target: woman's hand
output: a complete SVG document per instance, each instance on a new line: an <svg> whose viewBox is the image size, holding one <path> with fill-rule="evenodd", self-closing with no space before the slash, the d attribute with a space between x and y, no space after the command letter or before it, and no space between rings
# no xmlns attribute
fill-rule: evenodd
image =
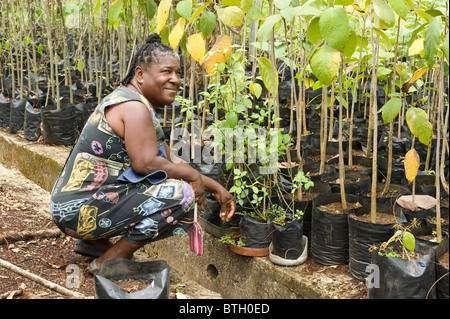
<svg viewBox="0 0 450 319"><path fill-rule="evenodd" d="M225 222L229 222L234 214L236 209L236 203L235 199L224 187L221 186L214 192L214 196L221 206L219 215L221 219Z"/></svg>

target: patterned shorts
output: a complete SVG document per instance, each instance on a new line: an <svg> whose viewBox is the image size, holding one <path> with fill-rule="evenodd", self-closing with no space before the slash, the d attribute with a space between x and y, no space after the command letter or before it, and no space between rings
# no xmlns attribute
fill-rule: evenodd
<svg viewBox="0 0 450 319"><path fill-rule="evenodd" d="M61 231L72 237L88 240L107 238L122 235L129 242L142 245L151 242L187 232L193 227L193 214L194 192L189 184L181 180L169 179L159 184L155 185L146 182L133 184L102 186L92 197L73 199L63 202L59 202L57 197L52 198L51 205L52 218Z"/></svg>

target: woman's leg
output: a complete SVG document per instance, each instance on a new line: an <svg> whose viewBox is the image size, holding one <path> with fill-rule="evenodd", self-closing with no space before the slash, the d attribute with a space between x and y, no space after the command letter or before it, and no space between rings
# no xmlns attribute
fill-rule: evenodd
<svg viewBox="0 0 450 319"><path fill-rule="evenodd" d="M98 258L97 257L96 263L99 268L105 260L109 260L117 258L127 258L132 254L138 249L145 245L141 244L135 244L131 243L124 238L121 238L119 241L112 246L102 255Z"/></svg>
<svg viewBox="0 0 450 319"><path fill-rule="evenodd" d="M97 246L106 250L107 250L112 247L112 245L109 240L109 238L103 238L105 239L88 240L87 240L88 242L93 244Z"/></svg>

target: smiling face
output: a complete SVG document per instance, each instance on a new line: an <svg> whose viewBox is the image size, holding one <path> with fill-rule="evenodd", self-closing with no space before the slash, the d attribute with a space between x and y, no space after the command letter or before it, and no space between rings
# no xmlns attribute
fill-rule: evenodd
<svg viewBox="0 0 450 319"><path fill-rule="evenodd" d="M147 98L154 108L170 104L174 101L178 90L181 84L181 70L179 58L173 55L160 56L159 61L147 63L146 65L138 66L135 72L137 81L142 92L141 93Z"/></svg>

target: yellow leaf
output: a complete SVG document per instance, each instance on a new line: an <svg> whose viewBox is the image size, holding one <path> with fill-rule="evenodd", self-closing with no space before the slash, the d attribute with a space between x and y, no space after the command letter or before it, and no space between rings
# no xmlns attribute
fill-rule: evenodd
<svg viewBox="0 0 450 319"><path fill-rule="evenodd" d="M397 73L400 74L402 70L406 69L406 67L401 65L397 65L396 68Z"/></svg>
<svg viewBox="0 0 450 319"><path fill-rule="evenodd" d="M207 2L197 9L192 15L189 21L189 25L190 24L202 13L204 9L212 3L214 3L210 1L208 2Z"/></svg>
<svg viewBox="0 0 450 319"><path fill-rule="evenodd" d="M159 5L157 12L157 25L156 32L159 33L162 31L166 23L169 16L170 8L171 8L172 0L162 0Z"/></svg>
<svg viewBox="0 0 450 319"><path fill-rule="evenodd" d="M197 33L199 34L194 34L188 37L186 45L187 49L187 50L195 60L201 64L203 60L206 51L205 46L205 41L201 33Z"/></svg>
<svg viewBox="0 0 450 319"><path fill-rule="evenodd" d="M217 40L213 47L209 52L208 56L203 63L206 70L209 74L214 74L216 71L216 63L223 63L230 57L232 52L231 45L231 38L227 35L220 35Z"/></svg>
<svg viewBox="0 0 450 319"><path fill-rule="evenodd" d="M169 42L171 46L175 51L184 33L184 31L186 23L186 19L182 17L180 17L172 30L169 35Z"/></svg>
<svg viewBox="0 0 450 319"><path fill-rule="evenodd" d="M425 66L415 71L411 78L407 81L406 81L402 87L401 91L405 93L408 93L410 87L419 79L429 70L429 66Z"/></svg>
<svg viewBox="0 0 450 319"><path fill-rule="evenodd" d="M418 54L420 54L424 49L424 39L423 37L415 40L411 46L408 51L408 56L412 56Z"/></svg>
<svg viewBox="0 0 450 319"><path fill-rule="evenodd" d="M311 78L306 78L305 81L305 87L308 88L312 87L314 84L315 83L314 80L310 79Z"/></svg>
<svg viewBox="0 0 450 319"><path fill-rule="evenodd" d="M420 158L418 154L415 149L411 149L411 150L407 152L404 159L404 163L405 173L407 180L411 183L415 178L417 174L420 164Z"/></svg>

